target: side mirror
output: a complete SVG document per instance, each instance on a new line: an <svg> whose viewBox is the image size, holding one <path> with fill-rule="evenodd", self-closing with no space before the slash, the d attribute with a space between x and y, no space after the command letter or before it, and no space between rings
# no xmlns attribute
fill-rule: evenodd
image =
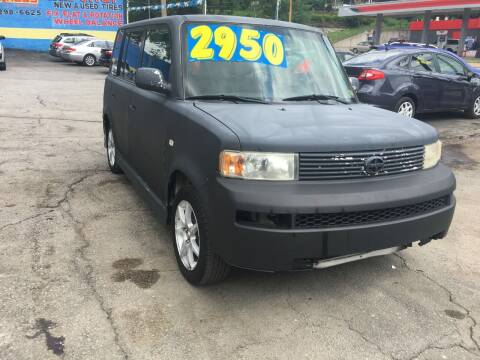
<svg viewBox="0 0 480 360"><path fill-rule="evenodd" d="M359 91L360 85L358 78L354 77L349 77L349 80L352 87L355 92Z"/></svg>
<svg viewBox="0 0 480 360"><path fill-rule="evenodd" d="M0 36L0 40L5 40L5 36L1 35Z"/></svg>
<svg viewBox="0 0 480 360"><path fill-rule="evenodd" d="M172 86L166 82L161 71L157 69L153 68L139 68L136 73L135 78L135 82L136 86L143 89L157 92L166 94L170 92Z"/></svg>
<svg viewBox="0 0 480 360"><path fill-rule="evenodd" d="M467 76L468 81L471 81L473 77L474 78L475 77L475 73L469 71L466 76Z"/></svg>

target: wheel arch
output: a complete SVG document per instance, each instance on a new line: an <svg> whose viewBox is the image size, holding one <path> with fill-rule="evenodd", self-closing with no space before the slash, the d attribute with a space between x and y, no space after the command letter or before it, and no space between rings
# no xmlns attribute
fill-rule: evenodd
<svg viewBox="0 0 480 360"><path fill-rule="evenodd" d="M188 175L183 171L179 169L176 169L171 172L168 180L167 191L166 203L167 209L167 217L166 221L169 225L171 222L171 208L173 205L176 195L182 187L188 184L194 186Z"/></svg>
<svg viewBox="0 0 480 360"><path fill-rule="evenodd" d="M104 142L104 146L106 149L107 145L107 138L108 130L110 129L111 125L110 119L108 115L109 114L104 113L103 116L103 124Z"/></svg>

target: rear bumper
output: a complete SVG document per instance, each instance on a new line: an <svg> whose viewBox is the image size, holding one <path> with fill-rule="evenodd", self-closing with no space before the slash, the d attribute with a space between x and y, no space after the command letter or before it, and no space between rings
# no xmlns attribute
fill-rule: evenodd
<svg viewBox="0 0 480 360"><path fill-rule="evenodd" d="M447 233L454 213L455 203L453 192L455 185L455 178L449 169L441 164L433 169L412 174L355 181L328 181L312 183L303 182L276 184L269 182L255 182L216 178L215 184L208 185L208 190L204 201L208 202L207 211L212 225L209 231L214 250L231 265L265 271L278 271L313 268L319 260L399 246L406 246L418 240L426 241L432 238L441 238ZM447 198L445 206L413 216L361 224L310 228L285 228L272 226L266 227L260 223L239 221L238 212L254 212L277 215L296 216L300 214L338 214L395 208L424 202L442 197Z"/></svg>
<svg viewBox="0 0 480 360"><path fill-rule="evenodd" d="M357 95L359 99L362 103L371 104L377 107L388 110L394 111L396 105L399 99L395 96L390 95L382 93L378 93L372 90L371 92L363 90L363 92L361 87Z"/></svg>
<svg viewBox="0 0 480 360"><path fill-rule="evenodd" d="M55 49L49 49L49 53L50 55L55 57L59 57L59 54L57 50Z"/></svg>

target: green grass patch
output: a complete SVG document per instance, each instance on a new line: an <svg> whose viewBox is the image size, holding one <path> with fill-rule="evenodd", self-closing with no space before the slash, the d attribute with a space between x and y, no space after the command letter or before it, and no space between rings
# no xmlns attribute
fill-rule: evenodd
<svg viewBox="0 0 480 360"><path fill-rule="evenodd" d="M327 33L327 36L332 43L334 44L338 42L357 35L362 33L366 31L372 31L371 27L367 26L361 26L363 27L349 28L343 29L336 31L334 31Z"/></svg>

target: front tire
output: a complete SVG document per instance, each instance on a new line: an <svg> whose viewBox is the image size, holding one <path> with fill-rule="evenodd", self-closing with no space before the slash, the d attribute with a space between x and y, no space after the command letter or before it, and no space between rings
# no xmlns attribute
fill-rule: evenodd
<svg viewBox="0 0 480 360"><path fill-rule="evenodd" d="M396 112L407 117L412 118L415 116L416 110L415 102L409 97L402 97L397 103L394 110Z"/></svg>
<svg viewBox="0 0 480 360"><path fill-rule="evenodd" d="M117 174L121 174L122 170L119 166L117 160L117 156L118 152L116 146L113 131L111 128L108 128L107 137L107 159L109 167L112 173Z"/></svg>
<svg viewBox="0 0 480 360"><path fill-rule="evenodd" d="M469 107L466 111L465 113L466 117L470 118L471 119L476 119L480 118L480 94L476 94L478 95L475 95L474 99Z"/></svg>
<svg viewBox="0 0 480 360"><path fill-rule="evenodd" d="M212 252L211 243L209 237L209 227L206 212L198 195L195 190L190 184L180 189L175 198L171 219L173 244L177 263L182 274L187 281L194 285L208 285L224 280L229 273L230 267L220 257Z"/></svg>
<svg viewBox="0 0 480 360"><path fill-rule="evenodd" d="M358 54L358 52L359 52L357 48L353 48L352 51L354 54Z"/></svg>
<svg viewBox="0 0 480 360"><path fill-rule="evenodd" d="M6 62L2 62L4 63L0 63L0 71L5 71L6 69Z"/></svg>
<svg viewBox="0 0 480 360"><path fill-rule="evenodd" d="M94 55L88 54L84 57L83 62L83 63L85 66L92 67L96 64L96 59Z"/></svg>

